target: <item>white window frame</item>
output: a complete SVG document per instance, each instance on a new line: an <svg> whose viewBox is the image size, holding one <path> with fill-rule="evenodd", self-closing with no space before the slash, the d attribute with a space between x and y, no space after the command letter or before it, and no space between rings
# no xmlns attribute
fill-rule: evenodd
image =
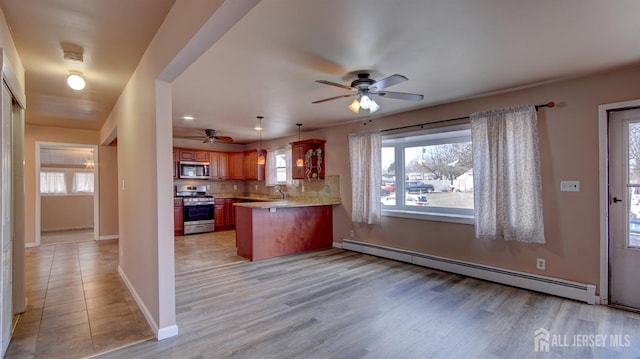
<svg viewBox="0 0 640 359"><path fill-rule="evenodd" d="M289 170L287 164L290 160L291 159L287 158L286 151L285 149L279 149L274 151L274 157L275 164L276 164L274 169L275 179L275 183L278 185L286 185L287 183L287 179L289 174L287 173ZM283 181L279 181L278 178L278 169L281 169L279 168L284 168L285 173L285 177ZM284 166L282 167L278 167L277 163L277 159L280 155L284 157Z"/></svg>
<svg viewBox="0 0 640 359"><path fill-rule="evenodd" d="M405 148L410 147L426 146L449 143L471 142L470 123L461 125L445 126L431 129L387 135L383 135L382 147L394 147L394 160L396 181L395 185L396 205L383 205L381 215L385 216L457 223L474 225L474 209L427 206L423 207L406 205L404 200L405 164Z"/></svg>

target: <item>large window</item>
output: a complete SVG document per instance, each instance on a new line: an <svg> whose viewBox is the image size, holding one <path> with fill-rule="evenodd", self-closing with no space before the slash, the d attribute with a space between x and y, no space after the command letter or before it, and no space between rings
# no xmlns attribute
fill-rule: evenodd
<svg viewBox="0 0 640 359"><path fill-rule="evenodd" d="M94 172L75 172L73 175L73 193L94 193Z"/></svg>
<svg viewBox="0 0 640 359"><path fill-rule="evenodd" d="M283 149L275 151L275 157L276 179L276 183L281 184L286 184L287 180L287 162L286 151Z"/></svg>
<svg viewBox="0 0 640 359"><path fill-rule="evenodd" d="M381 202L383 206L383 214L390 215L409 212L437 217L441 219L445 217L473 218L473 180L471 134L469 125L457 125L434 129L384 136L382 143L382 175Z"/></svg>
<svg viewBox="0 0 640 359"><path fill-rule="evenodd" d="M73 194L82 195L94 193L94 173L91 171L62 168L63 169L50 170L41 170L40 175L40 193L43 195L69 195ZM69 192L69 187L72 190Z"/></svg>

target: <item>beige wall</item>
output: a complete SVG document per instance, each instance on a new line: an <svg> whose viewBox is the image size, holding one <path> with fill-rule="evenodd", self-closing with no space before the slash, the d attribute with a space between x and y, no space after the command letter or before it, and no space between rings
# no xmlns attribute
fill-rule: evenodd
<svg viewBox="0 0 640 359"><path fill-rule="evenodd" d="M41 231L64 230L71 229L94 228L94 199L92 195L72 195L68 196L41 196Z"/></svg>
<svg viewBox="0 0 640 359"><path fill-rule="evenodd" d="M98 145L98 131L82 130L78 130L65 128L25 125L25 132L24 150L25 158L25 233L25 241L26 245L34 245L36 241L36 194L37 190L36 185L36 142L47 142ZM104 198L99 201L104 201L108 202L113 200L113 198Z"/></svg>
<svg viewBox="0 0 640 359"><path fill-rule="evenodd" d="M354 228L356 240L483 264L592 284L599 285L599 265L598 136L598 105L640 98L640 66L615 71L492 96L466 100L375 120L365 126L359 121L343 126L307 133L304 137L325 139L327 174L339 174L342 204L334 209L334 240L349 238L349 231ZM385 217L380 225L359 225L351 223L351 183L349 170L347 134L365 130L382 129L464 116L476 112L556 101L556 108L538 110L543 191L546 244L527 244L515 242L480 240L474 239L474 227L470 225ZM581 191L577 193L559 191L560 180L577 180L581 182ZM545 258L547 270L543 272L535 269L536 258ZM286 139L275 142L287 143Z"/></svg>
<svg viewBox="0 0 640 359"><path fill-rule="evenodd" d="M256 1L177 0L143 56L128 84L118 100L100 133L102 143L117 133L119 232L120 246L119 269L136 295L148 320L159 338L177 334L175 322L175 303L172 199L173 187L172 168L171 91L170 82L205 51L254 5Z"/></svg>
<svg viewBox="0 0 640 359"><path fill-rule="evenodd" d="M99 146L99 162L98 166L99 170L99 206L99 237L103 239L108 239L118 237L118 182L117 159L117 146Z"/></svg>

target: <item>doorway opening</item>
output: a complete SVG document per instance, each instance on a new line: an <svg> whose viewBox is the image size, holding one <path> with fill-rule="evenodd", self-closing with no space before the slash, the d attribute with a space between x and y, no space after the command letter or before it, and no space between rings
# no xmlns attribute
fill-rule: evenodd
<svg viewBox="0 0 640 359"><path fill-rule="evenodd" d="M36 245L42 245L79 242L97 240L99 232L98 227L98 176L97 172L98 154L97 145L85 145L62 143L48 143L38 142L36 152Z"/></svg>

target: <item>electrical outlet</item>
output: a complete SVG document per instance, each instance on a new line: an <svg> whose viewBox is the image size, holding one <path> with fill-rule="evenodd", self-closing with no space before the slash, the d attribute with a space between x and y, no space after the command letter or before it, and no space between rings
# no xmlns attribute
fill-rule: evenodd
<svg viewBox="0 0 640 359"><path fill-rule="evenodd" d="M538 258L536 261L536 268L539 270L545 270L546 268L546 263L545 259Z"/></svg>
<svg viewBox="0 0 640 359"><path fill-rule="evenodd" d="M234 190L237 190L237 185L234 184L233 187Z"/></svg>
<svg viewBox="0 0 640 359"><path fill-rule="evenodd" d="M258 188L258 185L255 185L255 189L257 192Z"/></svg>
<svg viewBox="0 0 640 359"><path fill-rule="evenodd" d="M354 238L355 235L354 230L350 230L349 235L351 238Z"/></svg>

